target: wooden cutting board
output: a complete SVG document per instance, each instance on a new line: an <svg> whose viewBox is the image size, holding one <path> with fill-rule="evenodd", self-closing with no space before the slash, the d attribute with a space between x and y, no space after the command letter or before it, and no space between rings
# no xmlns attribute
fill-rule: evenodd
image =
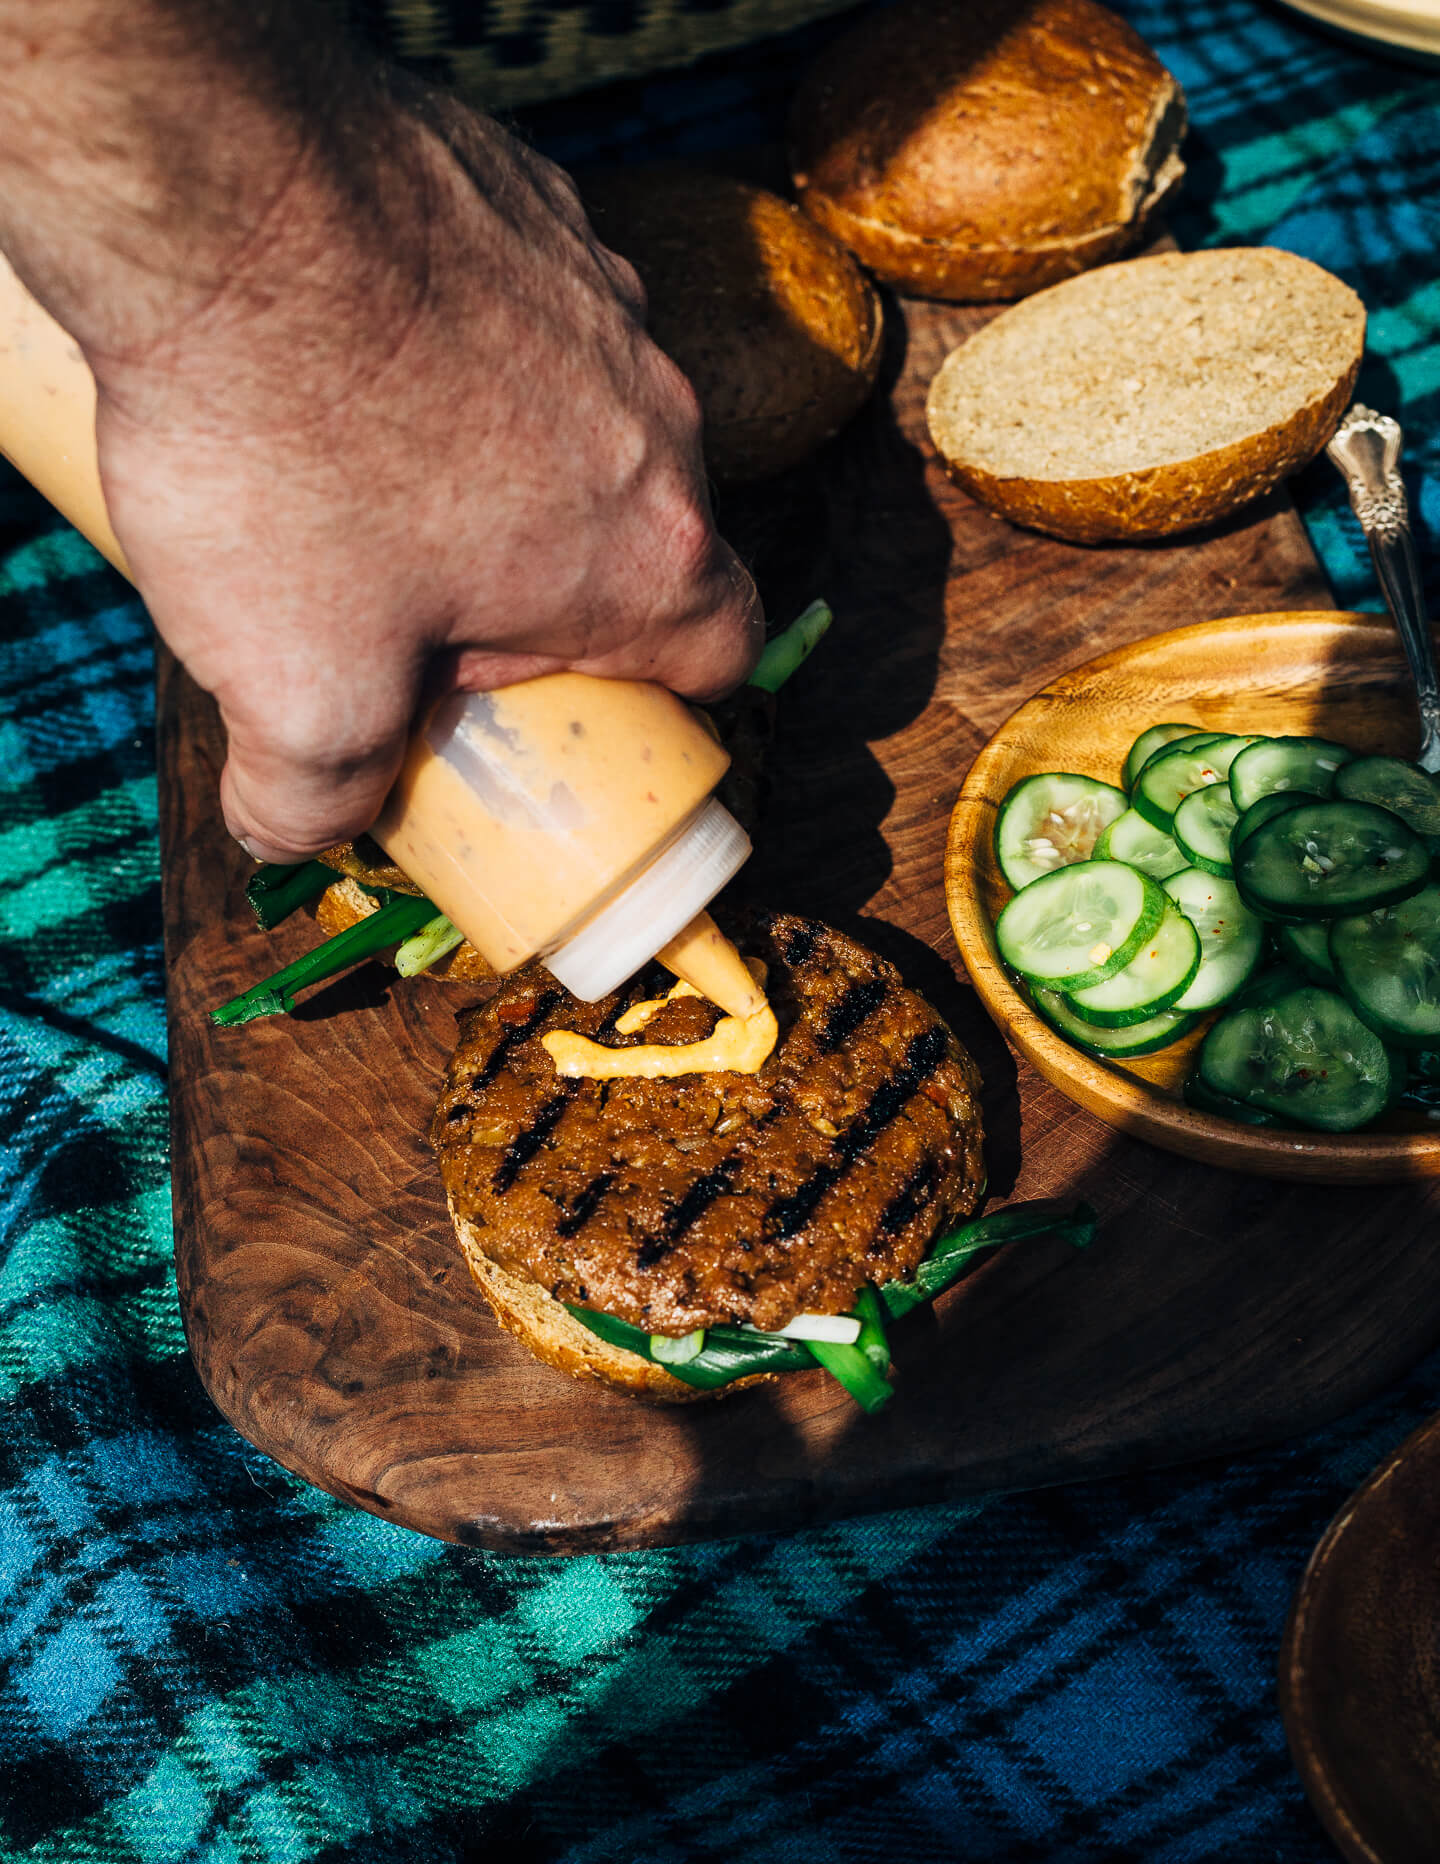
<svg viewBox="0 0 1440 1864"><path fill-rule="evenodd" d="M260 1449L332 1493L431 1535L509 1551L564 1552L661 1544L993 1489L1050 1484L1236 1451L1307 1429L1343 1412L1414 1362L1440 1335L1440 1191L1277 1185L1192 1164L1115 1134L1018 1063L957 974L940 878L946 825L968 762L1008 712L1062 669L1142 635L1222 615L1332 606L1299 521L1278 495L1227 527L1170 544L1085 550L1020 532L972 505L937 471L924 435L923 393L942 356L986 314L914 303L892 317L887 389L813 470L725 505L721 521L754 556L775 614L824 592L839 618L830 637L782 699L770 805L745 882L753 896L860 931L948 1016L983 1068L992 1198L1087 1197L1103 1220L1090 1250L1031 1244L993 1258L939 1304L896 1328L897 1398L868 1419L818 1372L704 1406L654 1410L541 1367L497 1329L468 1287L423 1134L466 989L366 969L318 993L296 1016L218 1032L204 1012L315 940L307 921L259 933L240 896L247 864L222 833L215 799L222 745L210 706L171 662L159 680L177 1255L188 1337L203 1381L221 1411Z"/></svg>

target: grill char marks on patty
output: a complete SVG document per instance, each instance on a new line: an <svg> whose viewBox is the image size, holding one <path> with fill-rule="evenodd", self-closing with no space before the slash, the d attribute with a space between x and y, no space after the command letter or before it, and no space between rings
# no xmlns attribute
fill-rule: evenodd
<svg viewBox="0 0 1440 1864"><path fill-rule="evenodd" d="M609 1313L655 1333L681 1335L698 1327L742 1321L773 1330L801 1312L845 1312L863 1283L902 1279L913 1272L939 1230L973 1210L982 1182L978 1081L973 1064L932 1008L902 984L894 967L855 941L813 921L777 914L757 916L737 931L741 950L769 966L767 990L782 1033L758 1076L708 1072L672 1080L560 1081L539 1037L551 1029L570 1028L612 1046L697 1041L708 1035L721 1012L699 998L676 998L633 1038L615 1035L614 1021L633 1000L663 994L668 980L652 970L621 992L590 1006L573 1000L537 965L515 974L489 1002L465 1014L431 1132L453 1212L493 1262L528 1275L559 1299Z"/></svg>

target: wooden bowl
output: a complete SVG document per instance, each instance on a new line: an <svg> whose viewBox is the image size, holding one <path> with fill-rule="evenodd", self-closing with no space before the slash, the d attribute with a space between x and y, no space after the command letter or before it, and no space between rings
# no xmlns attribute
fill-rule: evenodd
<svg viewBox="0 0 1440 1864"><path fill-rule="evenodd" d="M1354 1864L1433 1864L1440 1852L1440 1427L1437 1417L1417 1431L1389 1457L1338 1513L1308 1562L1287 1626L1280 1661L1280 1703L1291 1754L1312 1804L1341 1853Z"/></svg>
<svg viewBox="0 0 1440 1864"><path fill-rule="evenodd" d="M1100 1060L1069 1044L1031 1009L1001 965L993 933L994 919L1010 894L992 854L997 808L1016 781L1040 771L1076 771L1116 783L1129 745L1146 725L1176 719L1224 731L1326 735L1362 751L1413 755L1417 741L1414 700L1398 639L1385 617L1325 611L1254 615L1218 620L1150 637L1067 672L1021 707L982 749L967 777L950 824L944 880L950 917L968 973L992 1018L1040 1073L1071 1099L1122 1131L1207 1163L1274 1177L1375 1184L1440 1173L1440 1130L1416 1110L1395 1110L1361 1133L1331 1134L1242 1126L1186 1107L1180 1093L1206 1025L1165 1050L1124 1061Z"/></svg>

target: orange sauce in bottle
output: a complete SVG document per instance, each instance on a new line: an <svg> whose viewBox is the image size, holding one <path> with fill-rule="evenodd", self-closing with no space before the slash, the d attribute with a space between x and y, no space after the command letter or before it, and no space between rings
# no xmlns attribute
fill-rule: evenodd
<svg viewBox="0 0 1440 1864"><path fill-rule="evenodd" d="M730 761L677 696L660 686L559 672L481 694L455 694L442 701L412 740L402 771L370 833L502 973L556 944L646 865L707 800Z"/></svg>

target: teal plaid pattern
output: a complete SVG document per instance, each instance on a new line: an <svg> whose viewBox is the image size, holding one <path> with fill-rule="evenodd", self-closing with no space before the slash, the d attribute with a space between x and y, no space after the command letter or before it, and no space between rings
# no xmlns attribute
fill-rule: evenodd
<svg viewBox="0 0 1440 1864"><path fill-rule="evenodd" d="M203 1397L183 1347L171 1261L149 633L130 591L24 487L0 480L0 1153L0 1864L455 1864L455 1860L764 1864L917 1856L1043 1864L1327 1859L1331 1855L1289 1769L1272 1692L1282 1618L1311 1544L1353 1483L1440 1402L1440 1359L1335 1429L1219 1467L867 1518L800 1533L649 1553L532 1562L442 1546L341 1505L287 1476L237 1437ZM1355 284L1373 311L1363 396L1401 414L1433 598L1440 524L1440 131L1431 76L1345 46L1251 0L1132 0L1125 10L1184 83L1192 103L1191 188L1176 225L1183 244L1270 241L1313 256ZM797 67L832 28L814 28L707 66L534 112L529 130L563 160L677 154L778 135ZM1314 467L1297 492L1341 602L1376 606L1365 550L1331 473Z"/></svg>

